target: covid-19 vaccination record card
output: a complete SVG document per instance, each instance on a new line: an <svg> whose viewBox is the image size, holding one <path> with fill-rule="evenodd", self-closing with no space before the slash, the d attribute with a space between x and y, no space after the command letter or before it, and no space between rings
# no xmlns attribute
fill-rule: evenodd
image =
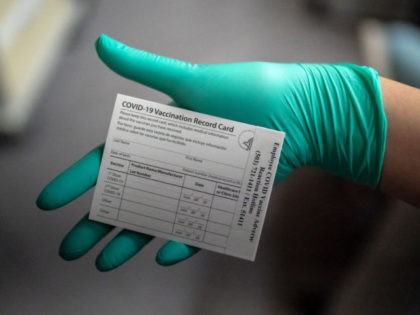
<svg viewBox="0 0 420 315"><path fill-rule="evenodd" d="M281 132L195 112L124 95L118 94L111 120L89 218L93 220L214 251L254 261L264 221L285 134Z"/></svg>

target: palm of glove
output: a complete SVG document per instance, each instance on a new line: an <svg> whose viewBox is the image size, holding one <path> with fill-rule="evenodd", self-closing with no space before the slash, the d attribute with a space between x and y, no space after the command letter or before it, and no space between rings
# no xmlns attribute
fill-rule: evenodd
<svg viewBox="0 0 420 315"><path fill-rule="evenodd" d="M282 179L295 168L310 163L310 153L308 139L304 134L308 126L302 126L297 116L301 113L296 113L299 109L297 104L308 104L306 99L295 99L301 96L301 91L296 90L296 86L300 87L307 82L302 81L302 70L299 65L285 65L261 62L251 62L217 65L186 65L192 73L171 90L167 92L179 106L195 111L286 132L286 138L284 143L280 162L278 168L276 180ZM310 122L311 126L315 122ZM302 108L308 107L303 105Z"/></svg>

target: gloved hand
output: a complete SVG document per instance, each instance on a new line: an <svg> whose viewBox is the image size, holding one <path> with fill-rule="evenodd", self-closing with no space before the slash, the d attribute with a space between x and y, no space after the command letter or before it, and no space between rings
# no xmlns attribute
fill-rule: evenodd
<svg viewBox="0 0 420 315"><path fill-rule="evenodd" d="M384 158L387 123L383 107L378 75L374 69L348 64L282 64L262 62L223 64L192 64L159 56L131 48L102 34L96 44L97 53L104 63L118 74L167 94L182 108L287 132L276 176L277 181L287 176L293 169L306 165L318 166L329 172L365 185L375 188L379 182ZM63 206L76 198L95 185L100 164L102 149L101 145L52 181L42 192L37 201L38 207L48 210ZM113 228L109 226L88 220L86 216L71 230L62 243L59 254L65 259L75 259L84 254ZM96 263L99 270L110 270L120 265L140 250L153 237L142 234L123 230L107 245L99 256ZM170 265L192 256L199 249L176 242L169 242L158 251L156 259L161 265Z"/></svg>

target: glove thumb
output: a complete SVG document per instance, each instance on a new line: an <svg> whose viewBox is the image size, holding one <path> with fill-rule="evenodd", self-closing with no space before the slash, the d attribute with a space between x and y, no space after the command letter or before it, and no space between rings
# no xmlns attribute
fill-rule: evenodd
<svg viewBox="0 0 420 315"><path fill-rule="evenodd" d="M174 98L175 98L185 84L187 79L191 78L195 65L177 60L157 55L130 47L103 34L96 40L96 48L99 58L113 71L126 78L160 91Z"/></svg>

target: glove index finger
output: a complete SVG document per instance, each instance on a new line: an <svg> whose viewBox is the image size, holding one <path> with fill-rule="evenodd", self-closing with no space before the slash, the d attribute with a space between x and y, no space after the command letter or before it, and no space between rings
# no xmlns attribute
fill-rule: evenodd
<svg viewBox="0 0 420 315"><path fill-rule="evenodd" d="M177 91L181 83L192 76L195 65L186 62L157 55L130 47L103 34L96 40L96 49L99 57L108 67L120 75L124 77L165 93L172 97L177 95Z"/></svg>
<svg viewBox="0 0 420 315"><path fill-rule="evenodd" d="M99 171L104 145L102 144L94 149L74 164L60 174L47 185L42 191L37 199L36 203L39 208L45 210L52 210L65 205L78 197L91 188L96 184L97 178Z"/></svg>

